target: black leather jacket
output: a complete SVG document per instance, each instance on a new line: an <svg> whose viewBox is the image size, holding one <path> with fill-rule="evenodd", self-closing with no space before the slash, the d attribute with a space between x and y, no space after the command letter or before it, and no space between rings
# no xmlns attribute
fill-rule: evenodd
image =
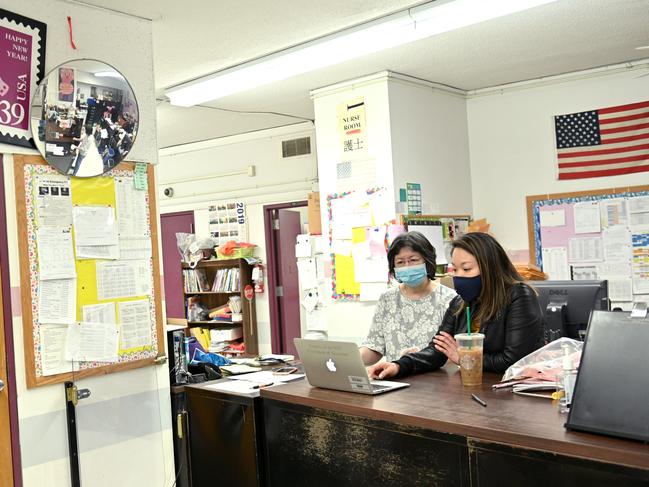
<svg viewBox="0 0 649 487"><path fill-rule="evenodd" d="M543 315L535 292L527 285L520 283L513 286L510 291L510 302L498 314L495 319L481 323L480 330L485 336L483 348L483 371L502 373L510 366L542 345ZM427 347L416 353L408 354L395 361L400 367L398 377L435 370L444 365L447 360L447 356L434 348L432 340ZM437 334L444 331L453 336L466 331L466 310L456 317L456 313L462 302L462 298L458 295L450 303Z"/></svg>

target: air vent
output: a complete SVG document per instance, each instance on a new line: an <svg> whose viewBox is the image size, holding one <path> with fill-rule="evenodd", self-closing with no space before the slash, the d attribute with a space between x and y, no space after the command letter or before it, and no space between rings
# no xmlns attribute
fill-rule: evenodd
<svg viewBox="0 0 649 487"><path fill-rule="evenodd" d="M286 140L282 141L282 157L285 158L309 154L311 153L310 137L305 137L301 138Z"/></svg>

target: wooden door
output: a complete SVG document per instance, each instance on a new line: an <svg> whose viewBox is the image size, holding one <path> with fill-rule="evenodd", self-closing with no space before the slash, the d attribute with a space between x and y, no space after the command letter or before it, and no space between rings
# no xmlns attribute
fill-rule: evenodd
<svg viewBox="0 0 649 487"><path fill-rule="evenodd" d="M276 237L278 258L277 262L278 272L278 285L282 290L278 299L280 315L281 339L281 353L286 353L298 356L292 339L301 336L300 306L299 285L297 267L297 262L295 254L296 236L301 233L300 214L296 211L279 209L276 214L279 222Z"/></svg>
<svg viewBox="0 0 649 487"><path fill-rule="evenodd" d="M9 406L9 396L7 384L6 349L5 345L4 322L2 295L0 292L0 380L2 383L0 386L0 486L13 486L13 477L11 440Z"/></svg>
<svg viewBox="0 0 649 487"><path fill-rule="evenodd" d="M183 295L183 288L181 266L181 259L177 246L176 233L180 232L187 233L194 233L194 211L161 214L161 232L164 287L165 305L167 318L176 318L181 319L185 318L185 307Z"/></svg>

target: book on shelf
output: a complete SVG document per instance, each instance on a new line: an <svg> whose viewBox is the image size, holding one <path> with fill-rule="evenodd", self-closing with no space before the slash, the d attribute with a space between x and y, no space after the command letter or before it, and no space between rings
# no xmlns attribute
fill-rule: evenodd
<svg viewBox="0 0 649 487"><path fill-rule="evenodd" d="M208 281L205 269L183 269L183 275L184 289L186 293L205 292L210 291L211 287Z"/></svg>
<svg viewBox="0 0 649 487"><path fill-rule="evenodd" d="M212 287L212 292L240 292L241 287L240 284L240 275L239 268L227 268L223 269L217 269Z"/></svg>
<svg viewBox="0 0 649 487"><path fill-rule="evenodd" d="M211 287L208 281L205 269L200 268L198 269L194 269L195 274L198 282L198 287L201 292L206 292L210 291Z"/></svg>

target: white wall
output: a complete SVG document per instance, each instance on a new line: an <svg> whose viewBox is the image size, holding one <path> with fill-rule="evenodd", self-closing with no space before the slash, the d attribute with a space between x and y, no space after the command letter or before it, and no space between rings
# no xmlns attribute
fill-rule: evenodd
<svg viewBox="0 0 649 487"><path fill-rule="evenodd" d="M93 396L81 402L78 411L80 462L84 485L101 486L172 485L174 476L168 372L166 365L145 368L76 381L79 388L89 388ZM90 58L104 60L121 71L131 84L139 102L141 126L139 134L129 158L152 162L156 160L155 100L153 80L152 30L150 22L60 0L29 2L22 0L4 0L2 8L47 23L46 72L69 59ZM62 384L26 389L22 324L19 299L12 299L16 377L23 483L25 487L69 485L70 480L65 412L64 388ZM12 156L4 157L4 168L10 277L13 298L19 298L20 274L18 252L15 191L13 185ZM76 50L71 49L66 19L68 15L72 18ZM6 154L31 151L2 144L0 151Z"/></svg>
<svg viewBox="0 0 649 487"><path fill-rule="evenodd" d="M317 179L317 166L315 154L281 159L281 140L312 136L311 147L315 148L315 133L310 122L290 126L177 147L160 151L160 161L158 167L158 188L160 213L194 210L195 220L195 232L199 235L209 236L208 207L219 202L235 200L245 201L248 220L248 237L250 242L259 246L256 255L266 262L265 232L263 216L263 206L268 204L306 200L308 193L314 190ZM256 306L259 348L261 353L271 353L271 348L268 291L256 296ZM244 175L217 177L199 180L195 179L245 169L251 165L255 165L256 177ZM174 198L167 198L161 193L165 187L174 187ZM194 179L184 183L173 182L182 179Z"/></svg>
<svg viewBox="0 0 649 487"><path fill-rule="evenodd" d="M395 199L399 199L399 188L405 188L407 182L422 183L422 199L424 213L445 214L469 214L472 209L471 178L469 158L466 101L463 95L441 90L427 83L407 81L398 76L389 80L390 119L392 154L394 171Z"/></svg>
<svg viewBox="0 0 649 487"><path fill-rule="evenodd" d="M647 100L649 96L649 77L639 77L638 70L584 79L557 81L547 85L532 85L528 88L497 91L492 94L474 97L468 100L469 134L474 218L486 217L491 224L491 230L504 246L511 249L527 249L528 245L525 195L531 195L607 188L649 183L649 173L563 181L557 180L552 116Z"/></svg>

